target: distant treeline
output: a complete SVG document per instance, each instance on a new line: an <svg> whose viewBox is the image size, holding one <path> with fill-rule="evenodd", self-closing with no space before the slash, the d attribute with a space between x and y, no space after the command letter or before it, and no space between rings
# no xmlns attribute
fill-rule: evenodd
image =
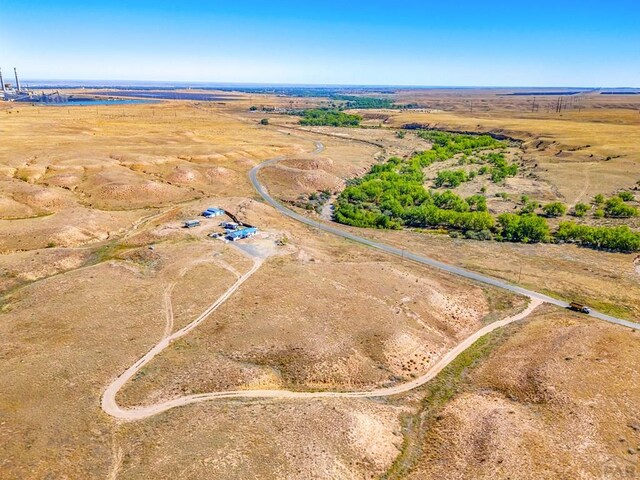
<svg viewBox="0 0 640 480"><path fill-rule="evenodd" d="M350 109L368 109L389 108L393 108L393 102L389 99L385 98L345 95L333 95L330 99L337 101L344 101L344 107Z"/></svg>
<svg viewBox="0 0 640 480"><path fill-rule="evenodd" d="M302 117L300 121L300 125L309 126L324 126L347 127L359 126L362 119L361 115L348 114L336 109L310 109L302 111Z"/></svg>

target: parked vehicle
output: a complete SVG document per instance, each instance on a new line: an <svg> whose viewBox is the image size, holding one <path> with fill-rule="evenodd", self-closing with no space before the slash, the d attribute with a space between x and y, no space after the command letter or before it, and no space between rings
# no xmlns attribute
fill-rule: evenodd
<svg viewBox="0 0 640 480"><path fill-rule="evenodd" d="M592 310L588 307L582 304L575 302L571 302L568 308L571 310L576 311L581 313L590 314Z"/></svg>

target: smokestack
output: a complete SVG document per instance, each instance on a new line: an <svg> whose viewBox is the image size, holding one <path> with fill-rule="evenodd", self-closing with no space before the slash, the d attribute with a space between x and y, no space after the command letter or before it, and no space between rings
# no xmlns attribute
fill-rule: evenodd
<svg viewBox="0 0 640 480"><path fill-rule="evenodd" d="M0 82L3 93L6 93L6 88L3 79L1 71L1 68L0 70Z"/></svg>
<svg viewBox="0 0 640 480"><path fill-rule="evenodd" d="M16 83L16 88L18 93L22 92L21 91L21 88L17 72L17 70L14 66L14 71Z"/></svg>

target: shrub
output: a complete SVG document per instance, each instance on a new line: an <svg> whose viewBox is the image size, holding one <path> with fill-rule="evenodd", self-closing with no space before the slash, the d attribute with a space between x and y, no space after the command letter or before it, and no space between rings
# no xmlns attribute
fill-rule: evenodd
<svg viewBox="0 0 640 480"><path fill-rule="evenodd" d="M623 191L618 194L618 197L622 199L624 201L632 201L634 200L634 196L632 192L628 191Z"/></svg>
<svg viewBox="0 0 640 480"><path fill-rule="evenodd" d="M609 217L618 218L627 218L639 215L638 214L638 209L632 206L625 204L623 200L619 196L615 196L607 200L605 204L604 209L605 216Z"/></svg>
<svg viewBox="0 0 640 480"><path fill-rule="evenodd" d="M465 232L464 236L469 239L485 241L492 240L493 236L489 230L486 229L478 231L469 230Z"/></svg>
<svg viewBox="0 0 640 480"><path fill-rule="evenodd" d="M597 209L594 213L594 217L599 218L603 218L605 215L605 213L603 209Z"/></svg>
<svg viewBox="0 0 640 480"><path fill-rule="evenodd" d="M465 200L469 206L471 210L480 211L488 211L486 199L483 195L472 195Z"/></svg>
<svg viewBox="0 0 640 480"><path fill-rule="evenodd" d="M406 132L402 130L400 130L396 132L396 137L400 139L401 139L405 138L406 134Z"/></svg>
<svg viewBox="0 0 640 480"><path fill-rule="evenodd" d="M269 125L269 119L265 118L263 118L262 120L261 118L260 124L263 125Z"/></svg>
<svg viewBox="0 0 640 480"><path fill-rule="evenodd" d="M601 194L597 194L594 198L594 202L596 205L600 205L604 204L605 200L605 199L604 195Z"/></svg>
<svg viewBox="0 0 640 480"><path fill-rule="evenodd" d="M533 214L538 206L538 203L534 201L528 200L527 201L523 206L520 211L520 214Z"/></svg>
<svg viewBox="0 0 640 480"><path fill-rule="evenodd" d="M583 217L587 212L590 208L590 206L584 203L577 203L574 207L574 215L578 217Z"/></svg>
<svg viewBox="0 0 640 480"><path fill-rule="evenodd" d="M564 215L566 212L566 206L560 202L552 202L543 206L543 210L545 214L549 217L558 217Z"/></svg>

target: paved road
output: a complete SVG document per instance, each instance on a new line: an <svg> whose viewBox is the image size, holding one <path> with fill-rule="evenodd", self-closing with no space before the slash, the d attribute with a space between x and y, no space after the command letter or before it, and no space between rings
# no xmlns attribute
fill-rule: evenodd
<svg viewBox="0 0 640 480"><path fill-rule="evenodd" d="M308 218L286 207L272 197L258 179L259 172L263 169L285 159L284 157L278 157L264 162L253 168L249 173L250 179L254 187L264 200L283 214L293 219L310 226L376 249L394 255L446 271L453 274L529 297L529 298L536 299L565 308L569 306L568 302L556 299L538 292L532 291L513 284L459 267L451 265L420 255L363 237L351 233L336 226ZM592 310L590 316L616 324L635 329L640 328L640 324L608 315ZM324 148L322 142L316 142L316 148L312 154L319 154Z"/></svg>

